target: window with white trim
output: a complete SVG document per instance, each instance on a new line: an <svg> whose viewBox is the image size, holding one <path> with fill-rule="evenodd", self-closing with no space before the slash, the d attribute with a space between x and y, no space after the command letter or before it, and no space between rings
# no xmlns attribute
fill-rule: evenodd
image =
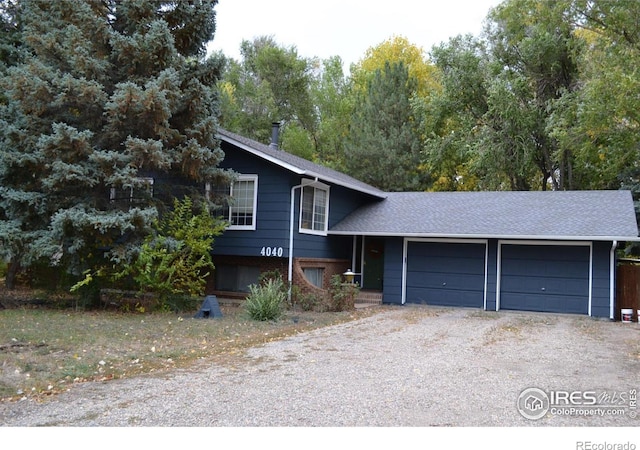
<svg viewBox="0 0 640 450"><path fill-rule="evenodd" d="M326 234L328 227L329 193L328 188L324 188L313 186L304 186L302 190L300 224L300 232L319 234Z"/></svg>
<svg viewBox="0 0 640 450"><path fill-rule="evenodd" d="M222 215L230 223L229 230L256 230L257 195L258 179L258 175L239 175L235 181L230 185L215 188L215 193L224 197L222 209ZM206 188L207 198L210 198L211 186L207 183Z"/></svg>

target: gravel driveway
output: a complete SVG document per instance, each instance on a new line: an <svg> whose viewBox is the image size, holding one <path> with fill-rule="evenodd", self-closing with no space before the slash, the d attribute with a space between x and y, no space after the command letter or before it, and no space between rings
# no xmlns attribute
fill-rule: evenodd
<svg viewBox="0 0 640 450"><path fill-rule="evenodd" d="M574 316L513 312L485 312L476 310L407 306L384 308L369 318L312 331L249 350L246 354L230 360L211 362L168 374L81 385L42 404L27 401L0 405L0 422L5 426L446 426L639 426L640 422L630 404L629 393L640 388L640 326ZM556 392L578 392L577 400L587 402L596 394L599 411L620 411L624 415L580 415L573 410L569 416L549 413L537 421L522 417L517 407L520 392L533 387Z"/></svg>

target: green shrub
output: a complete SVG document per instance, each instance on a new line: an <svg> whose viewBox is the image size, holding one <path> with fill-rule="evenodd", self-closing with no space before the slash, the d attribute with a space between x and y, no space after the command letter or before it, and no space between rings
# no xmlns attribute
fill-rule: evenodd
<svg viewBox="0 0 640 450"><path fill-rule="evenodd" d="M285 298L283 308L290 309L293 305L293 289L292 291L292 296L291 303L289 303L289 288L288 290L289 283L284 280L282 274L279 270L271 270L273 271L262 272L258 279L258 285L262 286L266 286L270 280L277 284L280 288ZM296 286L291 286L293 288Z"/></svg>
<svg viewBox="0 0 640 450"><path fill-rule="evenodd" d="M299 306L303 311L311 311L316 310L319 304L321 303L317 295L310 293L299 293L296 298L295 304Z"/></svg>
<svg viewBox="0 0 640 450"><path fill-rule="evenodd" d="M211 251L215 236L220 235L228 224L212 216L205 205L195 205L189 197L185 197L181 200L175 199L172 210L167 212L161 220L154 223L154 232L147 236L131 260L125 258L112 268L102 267L84 272L84 278L71 287L71 291L80 294L98 292L103 286L138 291L140 295L151 294L157 299L153 305L149 305L149 310L174 311L181 311L188 308L204 295L207 278L214 266L211 257Z"/></svg>
<svg viewBox="0 0 640 450"><path fill-rule="evenodd" d="M327 311L337 312L353 310L355 309L355 300L360 290L358 284L348 283L343 283L341 275L335 275L330 278L329 301L327 307Z"/></svg>
<svg viewBox="0 0 640 450"><path fill-rule="evenodd" d="M262 321L277 320L282 314L284 309L286 297L286 292L283 288L283 281L276 279L268 279L260 284L249 286L250 293L245 302L245 309L251 319Z"/></svg>

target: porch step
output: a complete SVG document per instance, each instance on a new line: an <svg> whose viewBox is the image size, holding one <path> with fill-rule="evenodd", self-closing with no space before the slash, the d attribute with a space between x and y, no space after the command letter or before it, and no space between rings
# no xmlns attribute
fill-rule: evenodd
<svg viewBox="0 0 640 450"><path fill-rule="evenodd" d="M377 305L382 304L383 295L382 292L374 291L360 291L358 295L355 300L356 305L360 304L367 305Z"/></svg>

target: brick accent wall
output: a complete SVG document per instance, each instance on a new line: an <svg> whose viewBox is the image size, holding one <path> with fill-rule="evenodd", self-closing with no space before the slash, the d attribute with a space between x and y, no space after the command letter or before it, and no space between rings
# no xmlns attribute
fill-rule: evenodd
<svg viewBox="0 0 640 450"><path fill-rule="evenodd" d="M302 293L307 294L313 294L319 297L324 298L328 295L328 291L330 287L330 281L332 276L346 272L349 268L349 260L335 259L311 258L294 258L293 273L292 279L293 285L298 286ZM322 288L319 288L309 282L304 275L303 268L324 268L323 275Z"/></svg>
<svg viewBox="0 0 640 450"><path fill-rule="evenodd" d="M328 294L331 277L336 274L342 274L350 268L350 261L341 259L307 258L294 258L293 264L292 283L304 293L312 293L323 298ZM258 267L261 274L266 272L279 271L284 281L288 279L288 258L251 257L231 256L214 256L214 264L237 265ZM222 291L216 289L215 272L209 276L206 291L207 295L213 294L223 298L242 299L246 297L247 293ZM303 272L304 268L324 268L322 288L316 287L307 280Z"/></svg>

